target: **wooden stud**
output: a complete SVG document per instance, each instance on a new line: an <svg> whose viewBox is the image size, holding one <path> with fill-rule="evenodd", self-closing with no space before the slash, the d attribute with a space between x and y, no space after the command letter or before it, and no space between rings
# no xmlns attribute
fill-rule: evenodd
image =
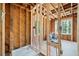
<svg viewBox="0 0 79 59"><path fill-rule="evenodd" d="M71 26L72 30L71 28L71 41L73 41L73 14L72 3L71 4L71 12L72 18L71 16L72 21Z"/></svg>
<svg viewBox="0 0 79 59"><path fill-rule="evenodd" d="M2 11L3 9L2 16L2 55L5 56L5 3L3 3L2 6Z"/></svg>
<svg viewBox="0 0 79 59"><path fill-rule="evenodd" d="M2 4L0 4L0 57L2 54Z"/></svg>
<svg viewBox="0 0 79 59"><path fill-rule="evenodd" d="M77 54L79 57L79 4L78 2L77 14Z"/></svg>
<svg viewBox="0 0 79 59"><path fill-rule="evenodd" d="M30 44L30 35L29 37L30 33L30 25L31 27L30 22L30 16L29 12L27 12L28 9L26 9L26 39L27 43L26 42L27 45Z"/></svg>
<svg viewBox="0 0 79 59"><path fill-rule="evenodd" d="M61 26L61 22L60 13L61 15L60 10L60 3L58 3L58 41L61 47L61 31L60 26ZM60 54L61 48L59 48L58 50L58 54L60 57Z"/></svg>

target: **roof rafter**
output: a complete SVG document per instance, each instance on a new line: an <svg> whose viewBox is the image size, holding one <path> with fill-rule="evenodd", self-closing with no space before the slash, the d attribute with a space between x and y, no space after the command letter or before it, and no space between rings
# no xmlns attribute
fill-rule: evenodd
<svg viewBox="0 0 79 59"><path fill-rule="evenodd" d="M58 14L58 12L53 4L51 3L52 6L57 14Z"/></svg>
<svg viewBox="0 0 79 59"><path fill-rule="evenodd" d="M63 6L62 2L60 5L63 11L63 13L66 17L66 13L63 7Z"/></svg>

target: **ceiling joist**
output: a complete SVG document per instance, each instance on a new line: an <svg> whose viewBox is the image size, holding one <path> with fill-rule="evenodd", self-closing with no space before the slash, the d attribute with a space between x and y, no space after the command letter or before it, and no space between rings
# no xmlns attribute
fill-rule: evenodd
<svg viewBox="0 0 79 59"><path fill-rule="evenodd" d="M53 4L51 3L52 6L57 14L58 14L58 12Z"/></svg>
<svg viewBox="0 0 79 59"><path fill-rule="evenodd" d="M64 16L66 16L66 13L63 7L63 4L60 4L61 7L63 12Z"/></svg>

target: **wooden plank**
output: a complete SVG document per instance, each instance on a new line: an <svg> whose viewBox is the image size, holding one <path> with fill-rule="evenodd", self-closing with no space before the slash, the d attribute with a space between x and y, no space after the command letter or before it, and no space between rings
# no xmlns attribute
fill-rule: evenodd
<svg viewBox="0 0 79 59"><path fill-rule="evenodd" d="M7 54L7 56L10 51L10 4L6 4L5 9L6 9L5 12L6 12L5 17L5 49L6 47L5 52Z"/></svg>
<svg viewBox="0 0 79 59"><path fill-rule="evenodd" d="M20 7L20 47L27 45L26 44L26 40L25 36L26 38L25 34L26 26L25 28L26 23L25 19L26 21L25 17L26 19L26 13L25 9L21 9Z"/></svg>
<svg viewBox="0 0 79 59"><path fill-rule="evenodd" d="M14 49L14 45L13 42L14 38L13 25L13 16L14 10L13 12L14 8L14 7L11 3L10 6L10 50L11 54L9 55L12 55L12 50Z"/></svg>
<svg viewBox="0 0 79 59"><path fill-rule="evenodd" d="M60 13L61 15L60 10L60 3L58 3L58 42L61 46L61 29L60 28L61 22ZM58 50L58 54L60 57L60 52L61 48L59 48Z"/></svg>
<svg viewBox="0 0 79 59"><path fill-rule="evenodd" d="M27 12L31 12L32 11L26 8L28 7L24 6L14 3L14 4L11 5L15 5L15 6L20 8L23 9L27 9Z"/></svg>
<svg viewBox="0 0 79 59"><path fill-rule="evenodd" d="M66 14L62 3L60 4L63 11L64 16L66 16Z"/></svg>
<svg viewBox="0 0 79 59"><path fill-rule="evenodd" d="M55 6L51 3L52 6L57 14L58 14L58 11L57 11Z"/></svg>
<svg viewBox="0 0 79 59"><path fill-rule="evenodd" d="M78 12L77 17L78 15L77 20L77 45L78 49L77 47L77 53L79 57L79 3L78 3L77 14Z"/></svg>
<svg viewBox="0 0 79 59"><path fill-rule="evenodd" d="M76 38L77 34L77 13L75 16L73 13L73 41L77 42L77 36Z"/></svg>
<svg viewBox="0 0 79 59"><path fill-rule="evenodd" d="M71 10L72 18L71 16L72 22L71 27L72 25L71 34L72 32L71 37L71 41L73 41L73 25L74 27L73 22L74 19L73 18L73 13L72 6L72 2L71 5Z"/></svg>
<svg viewBox="0 0 79 59"><path fill-rule="evenodd" d="M2 4L0 4L0 57L2 54L2 21L1 16L2 18L1 12L2 8Z"/></svg>
<svg viewBox="0 0 79 59"><path fill-rule="evenodd" d="M5 3L3 3L2 6L3 13L2 14L2 55L5 56Z"/></svg>
<svg viewBox="0 0 79 59"><path fill-rule="evenodd" d="M28 10L29 10L27 7L26 11L26 38L27 44L26 42L27 45L30 44L30 40L31 34L30 36L31 28L31 15L30 17L31 13L27 11Z"/></svg>
<svg viewBox="0 0 79 59"><path fill-rule="evenodd" d="M14 40L13 38L14 49L21 47L20 46L20 30L19 29L20 25L20 21L19 23L20 19L20 11L19 7L14 6L13 12L14 10L13 17L13 28Z"/></svg>
<svg viewBox="0 0 79 59"><path fill-rule="evenodd" d="M26 9L26 7L15 3L11 4L14 5L17 7L19 7L23 9Z"/></svg>
<svg viewBox="0 0 79 59"><path fill-rule="evenodd" d="M49 39L50 30L49 26L50 28L50 16L47 21L47 49L48 47L47 51L47 55L50 56L51 54L51 49L50 45L48 45L50 37ZM48 11L47 15L48 17L50 13Z"/></svg>

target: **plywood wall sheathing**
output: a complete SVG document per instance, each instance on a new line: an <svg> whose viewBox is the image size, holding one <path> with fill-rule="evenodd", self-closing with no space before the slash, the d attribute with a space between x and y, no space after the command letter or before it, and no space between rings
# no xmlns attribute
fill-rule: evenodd
<svg viewBox="0 0 79 59"><path fill-rule="evenodd" d="M5 48L5 53L10 52L10 5L8 4L6 4L5 9L6 9L5 12L6 12L5 19L5 29L6 27L5 32L5 46L6 50Z"/></svg>
<svg viewBox="0 0 79 59"><path fill-rule="evenodd" d="M12 10L14 11L11 12L12 14L11 18L13 19L13 43L14 49L21 47L20 46L20 28L19 30L20 26L20 8L13 5L12 9L13 8Z"/></svg>
<svg viewBox="0 0 79 59"><path fill-rule="evenodd" d="M26 32L25 34L26 30L26 10L25 9L21 9L20 7L20 47L27 45L26 44Z"/></svg>
<svg viewBox="0 0 79 59"><path fill-rule="evenodd" d="M31 13L27 11L28 10L30 9L28 8L26 9L26 40L27 44L26 42L27 45L30 44L31 40Z"/></svg>

